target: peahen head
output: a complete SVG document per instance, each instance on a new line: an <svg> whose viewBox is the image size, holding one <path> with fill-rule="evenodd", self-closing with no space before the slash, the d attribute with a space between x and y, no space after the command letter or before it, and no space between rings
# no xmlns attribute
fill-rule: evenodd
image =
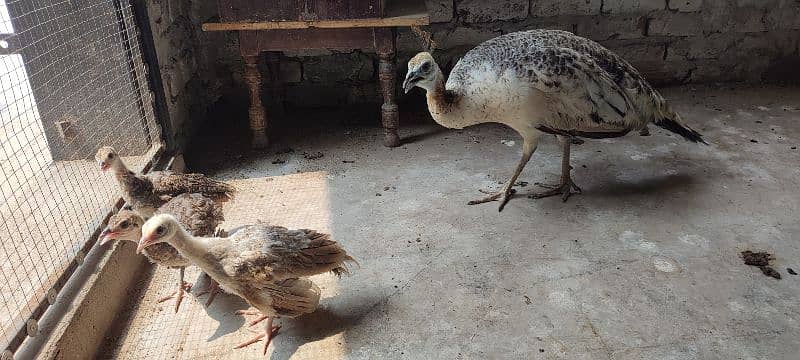
<svg viewBox="0 0 800 360"><path fill-rule="evenodd" d="M426 52L421 52L414 56L408 63L408 71L402 87L407 94L413 87L419 87L429 91L434 87L438 76L441 73L438 66L430 53Z"/></svg>

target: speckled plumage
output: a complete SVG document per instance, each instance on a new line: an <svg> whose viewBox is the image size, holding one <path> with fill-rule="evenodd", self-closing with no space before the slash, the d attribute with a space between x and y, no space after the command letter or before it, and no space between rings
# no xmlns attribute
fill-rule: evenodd
<svg viewBox="0 0 800 360"><path fill-rule="evenodd" d="M173 198L157 209L156 214L172 214L193 236L213 236L216 227L224 221L222 208L212 200L200 194L182 194ZM145 220L136 212L128 210L121 210L109 219L109 230L119 234L118 236L120 240L138 241L141 236L141 227ZM179 268L191 265L189 261L179 254L175 248L165 243L159 243L148 247L143 250L144 255L153 263L172 268ZM130 229L122 229L121 224L127 221L130 225Z"/></svg>
<svg viewBox="0 0 800 360"><path fill-rule="evenodd" d="M291 230L281 226L259 225L244 226L230 236L221 238L204 238L191 236L182 229L175 229L175 234L167 241L229 291L240 296L267 316L295 317L315 310L319 301L320 289L306 277L331 271L337 275L347 272L345 264L354 260L327 234L305 229ZM157 216L150 221L166 223L161 217Z"/></svg>
<svg viewBox="0 0 800 360"><path fill-rule="evenodd" d="M163 205L174 196L185 193L198 193L218 201L225 201L233 198L236 189L231 185L220 181L211 179L202 174L193 173L185 174L168 171L155 171L145 174L137 174L127 169L123 161L119 157L114 149L109 147L101 147L95 156L96 160L100 162L102 167L112 170L122 192L123 199L136 211L145 217L150 217L156 209Z"/></svg>
<svg viewBox="0 0 800 360"><path fill-rule="evenodd" d="M353 260L336 242L330 239L330 235L307 229L291 230L280 226L250 225L241 228L223 242L213 243L205 257L209 263L215 263L228 279L228 283L218 280L222 284L230 288L260 310L266 315L293 317L315 311L319 298L319 289L306 277L331 271L337 274L346 273L345 262Z"/></svg>
<svg viewBox="0 0 800 360"><path fill-rule="evenodd" d="M565 31L549 30L531 30L506 34L484 42L468 52L453 68L447 81L430 53L419 53L408 62L409 69L403 87L407 91L414 87L420 87L426 90L429 111L436 122L448 128L461 128L487 122L503 123L517 131L523 138L523 156L513 175L501 191L468 203L475 204L501 199L500 211L513 194L512 186L537 147L542 134L547 133L559 136L563 151L561 184L544 193L530 195L537 198L561 193L565 202L571 193L581 191L570 179L569 162L570 143L574 137L603 138L623 136L633 130L645 133L649 122L680 135L689 141L705 143L701 135L683 123L679 115L672 110L660 94L625 60L597 43Z"/></svg>
<svg viewBox="0 0 800 360"><path fill-rule="evenodd" d="M576 136L607 137L590 134L607 132L619 136L633 130L641 130L651 121L660 126L665 122L680 122L679 116L670 109L661 95L627 61L595 42L564 31L552 30L531 30L507 34L484 42L468 52L456 65L451 72L445 88L453 93L451 103L468 99L464 104L464 115L474 119L459 119L465 123L492 121L507 123L520 133L531 133L542 128ZM700 135L684 126L687 130L679 133L694 141L701 141Z"/></svg>

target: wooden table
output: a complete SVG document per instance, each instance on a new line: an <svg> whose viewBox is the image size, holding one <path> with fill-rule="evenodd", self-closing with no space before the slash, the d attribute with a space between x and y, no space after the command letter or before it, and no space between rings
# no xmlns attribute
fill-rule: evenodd
<svg viewBox="0 0 800 360"><path fill-rule="evenodd" d="M278 0L266 2L262 0L218 0L221 23L203 23L203 31L238 31L240 51L245 61L244 78L250 90L249 116L253 147L264 147L268 146L267 125L267 115L261 100L262 77L257 67L258 55L263 51L276 51L318 49L374 49L379 57L379 77L383 99L381 110L382 124L385 130L384 146L395 147L401 143L398 135L399 121L398 107L394 100L395 88L395 36L397 27L428 25L429 17L423 0L359 0L341 1L319 0ZM275 52L267 59L274 67L280 61ZM277 82L276 71L272 70L271 81Z"/></svg>

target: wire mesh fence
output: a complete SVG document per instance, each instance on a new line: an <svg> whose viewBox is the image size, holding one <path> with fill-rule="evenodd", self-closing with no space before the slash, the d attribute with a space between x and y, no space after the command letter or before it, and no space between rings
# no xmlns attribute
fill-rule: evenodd
<svg viewBox="0 0 800 360"><path fill-rule="evenodd" d="M30 328L30 320L39 316L48 299L56 295L68 274L81 260L91 235L95 233L119 196L115 182L109 175L103 174L93 160L93 154L100 145L114 146L132 169L137 170L152 158L160 147L160 130L153 114L145 67L131 2L116 0L0 0L0 256L3 260L0 278L0 350L15 348Z"/></svg>

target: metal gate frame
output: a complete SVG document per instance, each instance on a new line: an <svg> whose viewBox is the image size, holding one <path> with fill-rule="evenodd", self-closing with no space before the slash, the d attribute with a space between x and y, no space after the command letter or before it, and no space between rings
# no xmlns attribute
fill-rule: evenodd
<svg viewBox="0 0 800 360"><path fill-rule="evenodd" d="M146 2L135 0L128 0L133 13L135 29L129 29L123 16L122 0L112 0L130 71L131 79L137 90L137 103L139 107L143 126L147 134L147 142L152 144L151 134L146 122L146 103L151 104L156 124L161 127L160 139L163 146L159 146L145 165L142 172L163 168L170 154L174 152L176 144L173 138L169 113L153 37ZM63 272L59 274L52 287L38 303L26 322L26 326L18 330L16 334L0 355L0 359L4 360L13 358L13 354L18 350L28 336L34 337L38 334L38 322L51 305L55 303L57 296L83 262L85 257L96 243L103 227L107 225L108 219L125 204L120 196L110 211L104 215L101 225L91 234ZM131 37L138 40L141 47L148 88L151 92L152 102L144 100L143 89L137 78L135 61L131 47ZM0 48L0 54L12 54L15 52ZM36 299L29 299L29 302L36 303Z"/></svg>

